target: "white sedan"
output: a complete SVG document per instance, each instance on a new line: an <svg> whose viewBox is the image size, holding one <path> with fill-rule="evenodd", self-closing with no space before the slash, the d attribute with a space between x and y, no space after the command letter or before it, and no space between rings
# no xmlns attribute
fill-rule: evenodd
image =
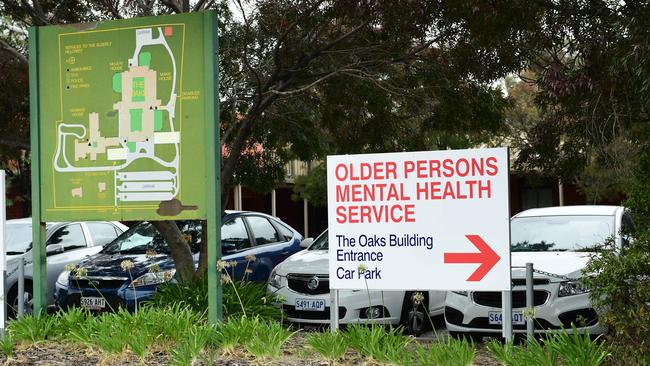
<svg viewBox="0 0 650 366"><path fill-rule="evenodd" d="M629 242L626 233L630 233L632 224L629 212L622 207L614 206L562 206L527 210L514 216L511 221L511 236L513 331L523 333L526 329L524 311L526 304L525 281L525 263L534 263L534 315L535 331L541 333L565 328L570 331L573 323L581 333L602 334L606 330L599 322L598 315L590 301L588 290L581 282L582 271L597 248L608 240L614 240L614 244L619 247ZM445 319L448 330L453 333L501 333L501 292L477 291L471 292L456 291L446 293Z"/></svg>
<svg viewBox="0 0 650 366"><path fill-rule="evenodd" d="M327 230L311 243L311 239L305 239L301 245L308 248L289 257L272 271L267 288L267 293L271 296L276 296L289 322L305 324L329 324L330 312L330 294L328 268L328 237ZM412 334L418 334L428 327L430 321L427 316L432 317L442 315L444 308L445 291L425 291L421 301L424 306L416 306L419 301L412 298L415 292L407 291L339 290L339 324L348 324L371 322L396 325L403 323Z"/></svg>

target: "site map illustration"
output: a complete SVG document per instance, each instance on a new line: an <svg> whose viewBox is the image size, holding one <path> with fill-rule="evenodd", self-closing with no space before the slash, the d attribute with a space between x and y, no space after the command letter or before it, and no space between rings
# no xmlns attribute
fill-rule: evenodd
<svg viewBox="0 0 650 366"><path fill-rule="evenodd" d="M146 18L135 19L132 27L78 30L71 27L56 27L54 32L43 34L39 42L42 48L55 46L45 59L41 51L39 59L41 68L58 69L54 72L39 75L40 83L41 160L51 162L51 169L42 168L42 191L51 190L52 202L44 199L42 212L46 216L57 216L56 212L73 213L77 211L95 211L121 219L138 216L145 210L154 216L194 216L193 211L200 210L205 198L201 183L206 181L202 147L205 143L203 97L205 86L201 65L205 58L200 47L192 47L188 42L202 39L200 23L196 28L196 36L192 36L191 22L146 25Z"/></svg>

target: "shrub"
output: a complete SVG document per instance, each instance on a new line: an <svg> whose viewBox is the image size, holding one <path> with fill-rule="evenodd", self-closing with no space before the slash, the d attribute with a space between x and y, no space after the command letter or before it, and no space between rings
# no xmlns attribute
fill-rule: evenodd
<svg viewBox="0 0 650 366"><path fill-rule="evenodd" d="M244 316L258 316L265 319L280 320L282 311L272 305L272 300L267 297L265 284L249 282L232 282L223 285L223 310L224 318ZM206 313L208 306L208 292L207 279L203 278L186 284L167 284L161 285L150 301L150 305L158 307L164 307L174 303L186 306L198 313Z"/></svg>
<svg viewBox="0 0 650 366"><path fill-rule="evenodd" d="M591 301L598 310L600 323L609 327L609 333L607 337L609 348L614 356L612 362L617 362L621 364L650 364L650 296L650 232L646 232L637 237L631 244L618 251L611 244L599 253L593 256L584 271L584 283L591 290L590 295Z"/></svg>

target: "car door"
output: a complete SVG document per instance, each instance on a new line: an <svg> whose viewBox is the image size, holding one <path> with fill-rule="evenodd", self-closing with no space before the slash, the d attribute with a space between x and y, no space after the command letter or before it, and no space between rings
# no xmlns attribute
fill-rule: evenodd
<svg viewBox="0 0 650 366"><path fill-rule="evenodd" d="M230 275L233 280L242 280L246 271L245 258L251 247L251 238L245 222L243 216L237 216L226 219L222 225L221 232L222 254L222 260L228 262L227 266L224 270Z"/></svg>
<svg viewBox="0 0 650 366"><path fill-rule="evenodd" d="M249 270L248 279L253 281L260 282L266 281L272 269L292 253L290 250L290 244L283 234L277 230L277 229L267 217L259 215L245 215L245 221L250 234L252 245L250 249L246 250L242 253L245 265ZM245 258L251 259L253 256L255 261L250 261Z"/></svg>

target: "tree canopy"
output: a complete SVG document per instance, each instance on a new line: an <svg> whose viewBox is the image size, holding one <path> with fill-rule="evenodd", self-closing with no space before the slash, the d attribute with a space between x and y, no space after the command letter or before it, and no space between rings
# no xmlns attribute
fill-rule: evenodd
<svg viewBox="0 0 650 366"><path fill-rule="evenodd" d="M11 77L0 80L0 124L2 153L5 157L19 148L28 148L28 125L26 27L217 9L219 20L220 110L223 158L221 180L224 195L233 184L241 182L262 192L271 188L284 178L283 165L290 159L315 160L328 154L439 149L495 143L505 133L517 146L517 168L566 179L603 184L599 192L620 187L630 175L636 151L646 143L650 77L648 62L649 6L644 2L549 0L491 2L479 0L456 1L212 0L31 0L4 0L0 6L0 72ZM515 74L529 91L504 94L497 82ZM534 115L517 114L516 109L527 105Z"/></svg>

